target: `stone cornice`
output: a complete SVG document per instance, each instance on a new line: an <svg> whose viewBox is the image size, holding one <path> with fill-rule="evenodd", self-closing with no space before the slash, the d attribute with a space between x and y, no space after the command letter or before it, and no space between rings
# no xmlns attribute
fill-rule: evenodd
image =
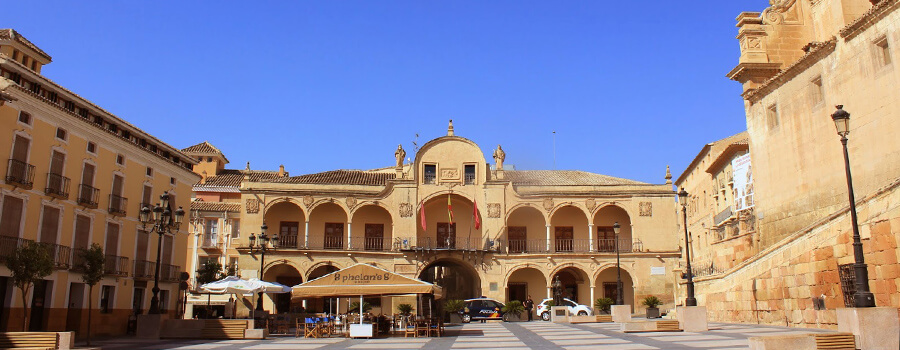
<svg viewBox="0 0 900 350"><path fill-rule="evenodd" d="M867 12L839 31L840 36L847 41L851 40L883 18L885 16L900 7L900 0L882 0L867 11Z"/></svg>
<svg viewBox="0 0 900 350"><path fill-rule="evenodd" d="M743 98L753 104L761 100L775 90L830 54L835 50L837 39L834 37L825 42L814 42L807 45L807 53L791 65L780 72L755 89L748 90L742 94Z"/></svg>
<svg viewBox="0 0 900 350"><path fill-rule="evenodd" d="M760 63L746 62L744 63L740 63L728 73L726 75L729 79L743 83L749 80L754 76L775 75L780 71L781 65L780 63Z"/></svg>

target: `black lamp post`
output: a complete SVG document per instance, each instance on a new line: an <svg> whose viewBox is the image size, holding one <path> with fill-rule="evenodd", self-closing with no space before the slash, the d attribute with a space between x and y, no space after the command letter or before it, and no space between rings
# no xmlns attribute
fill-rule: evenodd
<svg viewBox="0 0 900 350"><path fill-rule="evenodd" d="M140 212L139 217L143 229L146 230L147 225L151 224L150 233L154 232L158 233L158 245L155 270L154 275L154 286L152 290L153 295L151 299L149 314L157 314L161 313L159 307L159 287L160 261L163 236L168 233L177 232L186 212L180 206L174 213L174 218L172 215L168 192L164 192L160 197L160 202L152 209L148 207L143 207Z"/></svg>
<svg viewBox="0 0 900 350"><path fill-rule="evenodd" d="M268 250L276 250L278 238L277 234L272 237L268 237L266 233L268 226L263 222L260 235L254 236L252 233L249 237L249 244L251 253L259 252L261 255L260 262L261 260L259 275L260 280L262 280L265 262L265 255ZM257 311L264 311L263 304L263 292L259 292L258 296L258 300L256 308ZM269 244L271 241L271 247Z"/></svg>
<svg viewBox="0 0 900 350"><path fill-rule="evenodd" d="M621 280L620 257L619 241L620 225L617 221L613 225L614 234L616 238L615 241L616 258L617 276L616 289L617 287L616 305L624 305L623 289L623 285Z"/></svg>
<svg viewBox="0 0 900 350"><path fill-rule="evenodd" d="M864 261L863 249L858 228L857 213L853 188L847 144L848 140L847 136L850 132L849 124L850 114L842 109L843 105L836 105L837 110L831 116L835 124L837 132L841 137L849 196L851 221L853 237L853 241L852 245L855 259L854 268L856 291L854 298L854 307L876 307L874 297L869 288L868 279L867 266Z"/></svg>
<svg viewBox="0 0 900 350"><path fill-rule="evenodd" d="M678 192L678 197L682 207L685 239L686 271L682 277L687 279L686 290L687 288L687 296L685 300L685 306L697 306L697 301L694 295L694 288L692 268L691 266L689 237L687 227L687 213L686 215L688 193L682 188L680 192Z"/></svg>

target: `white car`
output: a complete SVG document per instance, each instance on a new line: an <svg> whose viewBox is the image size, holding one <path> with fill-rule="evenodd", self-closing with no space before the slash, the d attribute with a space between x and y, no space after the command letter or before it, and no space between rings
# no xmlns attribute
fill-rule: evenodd
<svg viewBox="0 0 900 350"><path fill-rule="evenodd" d="M592 314L592 309L585 305L578 304L567 298L563 298L563 304L568 307L570 315L586 316ZM547 304L553 300L549 298L543 300L537 307L537 313L541 318L542 320L547 321L551 320L550 308Z"/></svg>

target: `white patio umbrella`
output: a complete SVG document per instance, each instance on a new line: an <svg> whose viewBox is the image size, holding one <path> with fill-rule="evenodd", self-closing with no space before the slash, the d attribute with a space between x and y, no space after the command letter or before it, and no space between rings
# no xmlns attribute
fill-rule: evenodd
<svg viewBox="0 0 900 350"><path fill-rule="evenodd" d="M269 282L260 280L256 278L252 278L247 281L250 284L254 284L259 286L260 290L257 290L257 292L269 293L274 294L289 293L292 291L291 287L274 282Z"/></svg>
<svg viewBox="0 0 900 350"><path fill-rule="evenodd" d="M205 293L218 294L249 294L258 292L263 288L258 280L255 282L241 279L235 276L229 276L221 280L204 284L200 286L200 291Z"/></svg>

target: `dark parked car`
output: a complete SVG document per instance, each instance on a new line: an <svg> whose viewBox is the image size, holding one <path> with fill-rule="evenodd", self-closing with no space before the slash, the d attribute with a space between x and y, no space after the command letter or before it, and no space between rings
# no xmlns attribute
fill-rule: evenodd
<svg viewBox="0 0 900 350"><path fill-rule="evenodd" d="M486 298L477 298L465 300L465 307L459 311L463 323L468 323L474 320L499 320L503 319L503 314L502 309L505 305L497 300Z"/></svg>

